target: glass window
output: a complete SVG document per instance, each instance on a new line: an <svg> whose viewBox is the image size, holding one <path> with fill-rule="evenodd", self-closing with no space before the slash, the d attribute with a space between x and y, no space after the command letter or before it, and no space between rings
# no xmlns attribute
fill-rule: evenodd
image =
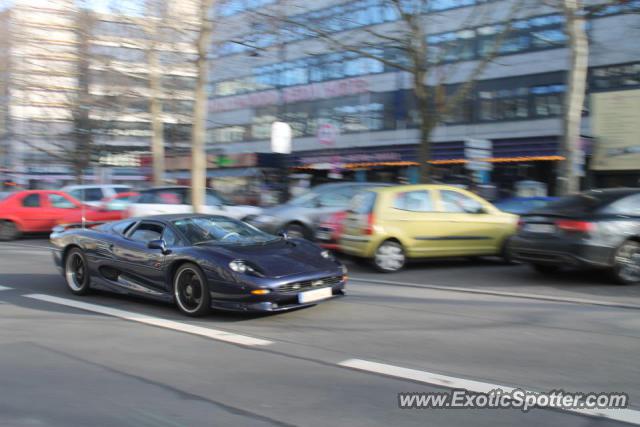
<svg viewBox="0 0 640 427"><path fill-rule="evenodd" d="M433 204L430 192L426 191L413 191L409 192L398 193L394 199L393 208L401 210L416 212L430 212L434 211Z"/></svg>
<svg viewBox="0 0 640 427"><path fill-rule="evenodd" d="M140 223L129 237L132 240L140 242L147 243L153 240L158 240L161 238L163 231L163 227L159 224L153 223L144 222Z"/></svg>
<svg viewBox="0 0 640 427"><path fill-rule="evenodd" d="M178 245L179 241L179 239L175 232L168 227L166 227L162 235L162 238L165 242L168 247L170 247Z"/></svg>
<svg viewBox="0 0 640 427"><path fill-rule="evenodd" d="M640 216L640 194L636 194L634 195L628 196L615 202L608 206L605 210L606 213L611 213L623 215L634 216Z"/></svg>
<svg viewBox="0 0 640 427"><path fill-rule="evenodd" d="M194 217L175 221L174 224L187 238L191 244L196 244L206 242L221 244L250 245L265 243L280 240L280 238L274 236L263 232L245 223L230 218L218 217Z"/></svg>
<svg viewBox="0 0 640 427"><path fill-rule="evenodd" d="M103 194L102 189L98 188L87 188L83 189L79 189L75 191L79 191L79 196L73 196L82 201L94 202L95 201L100 201L104 198Z"/></svg>
<svg viewBox="0 0 640 427"><path fill-rule="evenodd" d="M51 206L55 208L64 209L73 209L77 207L72 201L63 196L56 194L49 194L48 196Z"/></svg>
<svg viewBox="0 0 640 427"><path fill-rule="evenodd" d="M353 188L349 187L345 188L327 192L322 194L318 197L319 204L321 207L346 208L349 204L355 192Z"/></svg>
<svg viewBox="0 0 640 427"><path fill-rule="evenodd" d="M123 221L121 221L116 223L112 226L112 230L118 234L122 235L126 234L126 233L133 224L135 224L135 221L127 220Z"/></svg>
<svg viewBox="0 0 640 427"><path fill-rule="evenodd" d="M349 205L349 212L360 214L368 214L372 212L374 208L376 199L377 198L376 193L368 191L360 192L355 195L351 201Z"/></svg>
<svg viewBox="0 0 640 427"><path fill-rule="evenodd" d="M31 194L22 199L22 206L25 207L39 207L41 206L40 195L38 194Z"/></svg>
<svg viewBox="0 0 640 427"><path fill-rule="evenodd" d="M147 191L143 192L138 201L138 203L165 204L188 204L187 199L187 194L186 189L162 189L158 190Z"/></svg>
<svg viewBox="0 0 640 427"><path fill-rule="evenodd" d="M483 211L481 203L474 199L466 195L456 191L450 190L442 190L440 193L444 211L452 213L479 213Z"/></svg>

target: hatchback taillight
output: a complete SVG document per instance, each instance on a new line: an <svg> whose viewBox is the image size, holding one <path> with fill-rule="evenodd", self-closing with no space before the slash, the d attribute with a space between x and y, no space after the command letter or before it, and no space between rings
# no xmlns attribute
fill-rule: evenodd
<svg viewBox="0 0 640 427"><path fill-rule="evenodd" d="M595 224L591 222L586 221L570 220L557 220L555 223L558 229L560 229L564 231L582 233L589 233L595 229Z"/></svg>
<svg viewBox="0 0 640 427"><path fill-rule="evenodd" d="M372 235L374 230L374 218L375 220L373 213L369 213L367 217L367 223L364 229L362 230L363 234L368 235Z"/></svg>

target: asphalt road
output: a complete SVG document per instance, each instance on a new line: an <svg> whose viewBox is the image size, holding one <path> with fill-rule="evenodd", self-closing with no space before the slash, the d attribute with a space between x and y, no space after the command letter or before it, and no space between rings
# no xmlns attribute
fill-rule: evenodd
<svg viewBox="0 0 640 427"><path fill-rule="evenodd" d="M606 275L565 273L543 278L523 266L506 266L495 260L422 262L394 275L380 275L349 260L351 280L347 296L311 308L275 315L258 316L218 313L196 320L183 317L172 306L98 292L78 299L66 291L62 277L54 270L45 240L29 239L0 245L0 351L0 426L241 426L282 425L313 426L380 426L545 425L579 426L628 424L610 419L557 410L535 409L525 413L515 409L399 409L398 392L446 391L464 385L466 380L536 391L562 390L629 393L631 406L625 414L632 423L640 424L640 371L636 360L640 350L640 288L611 285Z"/></svg>

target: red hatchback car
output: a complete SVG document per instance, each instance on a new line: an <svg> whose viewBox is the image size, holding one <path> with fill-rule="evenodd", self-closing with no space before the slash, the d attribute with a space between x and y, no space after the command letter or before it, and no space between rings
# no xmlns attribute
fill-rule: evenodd
<svg viewBox="0 0 640 427"><path fill-rule="evenodd" d="M7 194L0 202L0 241L14 240L23 233L40 232L49 232L56 224L81 222L84 215L85 221L104 221L117 220L123 218L123 211L111 211L93 208L82 203L66 193L60 191L42 190L28 190Z"/></svg>

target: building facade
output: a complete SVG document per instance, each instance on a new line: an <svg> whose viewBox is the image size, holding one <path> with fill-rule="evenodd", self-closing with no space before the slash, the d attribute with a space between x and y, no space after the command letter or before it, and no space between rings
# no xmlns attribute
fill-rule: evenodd
<svg viewBox="0 0 640 427"><path fill-rule="evenodd" d="M286 121L293 127L293 152L289 162L295 169L320 179L332 176L361 180L415 180L418 138L416 105L409 74L380 59L392 58L395 52L383 44L367 55L359 55L312 36L312 30L286 23L306 22L329 35L339 35L343 41L362 33L391 34L399 19L397 12L384 0L298 2L230 0L221 4L217 15L224 18L214 46L210 89L209 144L224 153L269 152L271 123L276 120ZM467 97L434 129L432 155L436 179L448 182L468 182L464 145L468 138L492 141L492 171L480 179L510 190L518 180L532 180L544 183L553 194L558 160L562 160L559 145L562 134L562 112L569 55L562 12L538 2L527 2L510 16L514 2L495 0L434 0L423 12L427 43L438 56L437 63L451 88L471 78L477 81ZM591 95L603 91L626 90L640 87L640 50L635 42L640 34L640 1L631 1L616 5L593 7L588 29L591 49L589 61L589 92L583 113L581 145L588 160L597 138L592 127ZM609 178L617 172L599 170L586 176L595 185L639 185L640 165L613 183ZM496 56L479 75L464 74L485 55L507 24L510 28ZM269 23L263 16L287 16Z"/></svg>
<svg viewBox="0 0 640 427"><path fill-rule="evenodd" d="M152 2L145 2L146 8L83 9L77 1L59 0L48 2L15 0L0 11L0 49L3 54L0 66L0 145L0 167L4 177L30 187L52 187L79 180L90 182L104 180L133 183L147 180L150 172L141 161L150 150L152 132L151 99L157 100L160 107L158 117L167 151L183 149L189 146L191 127L190 120L196 76L194 63L196 12L193 1L158 2L158 8L148 9ZM152 66L151 51L155 59Z"/></svg>

